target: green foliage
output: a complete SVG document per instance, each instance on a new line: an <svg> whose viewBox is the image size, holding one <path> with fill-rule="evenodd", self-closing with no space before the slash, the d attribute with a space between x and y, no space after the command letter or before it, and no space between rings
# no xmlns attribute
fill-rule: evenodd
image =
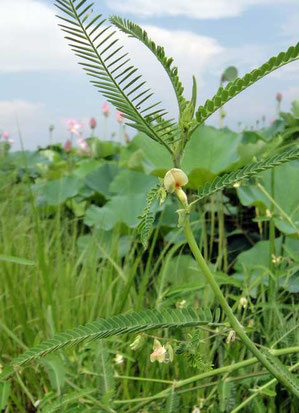
<svg viewBox="0 0 299 413"><path fill-rule="evenodd" d="M82 400L87 396L91 395L92 393L96 392L96 389L84 389L86 390L81 390L73 392L72 392L61 397L60 396L58 400L56 400L52 403L40 409L42 413L50 413L59 412L63 411L60 409L65 409L67 405L77 401ZM75 411L77 410L72 410Z"/></svg>
<svg viewBox="0 0 299 413"><path fill-rule="evenodd" d="M61 395L61 392L65 383L65 377L66 373L64 365L62 361L59 357L54 355L49 355L51 356L47 356L44 360L40 361L47 371L52 388L56 391L57 391L58 395Z"/></svg>
<svg viewBox="0 0 299 413"><path fill-rule="evenodd" d="M218 176L212 183L207 184L202 188L199 191L198 199L202 199L207 197L229 186L239 183L244 180L256 175L261 172L275 167L276 166L282 165L282 164L299 158L299 149L288 149L279 154L278 154L257 162L252 162L243 168L229 173L222 176Z"/></svg>
<svg viewBox="0 0 299 413"><path fill-rule="evenodd" d="M13 256L9 256L1 254L0 255L0 261L8 262L13 263L19 264L22 265L27 265L31 266L35 265L35 262L31 260L29 260L25 258L17 257Z"/></svg>
<svg viewBox="0 0 299 413"><path fill-rule="evenodd" d="M273 219L276 227L285 234L292 235L299 235L299 229L297 224L299 220L299 212L298 208L299 198L299 194L297 189L298 161L294 161L285 164L274 170L261 173L258 177L256 182L249 184L245 184L236 189L241 203L246 206L253 206L258 207L261 212L261 219L270 219L266 216L266 212L272 210ZM272 206L272 200L274 194L276 204ZM275 179L272 185L272 177Z"/></svg>
<svg viewBox="0 0 299 413"><path fill-rule="evenodd" d="M221 81L224 82L224 81L229 82L234 81L238 76L238 71L236 67L234 66L230 66L226 68L222 75Z"/></svg>
<svg viewBox="0 0 299 413"><path fill-rule="evenodd" d="M99 377L99 387L103 402L108 403L113 396L115 391L115 387L114 372L112 362L106 345L100 340L96 353L96 357L98 369Z"/></svg>
<svg viewBox="0 0 299 413"><path fill-rule="evenodd" d="M151 208L154 201L157 199L159 190L162 186L158 185L154 188L153 188L148 192L146 200L146 205L141 216L138 217L140 221L138 225L137 230L138 234L140 235L141 241L145 249L147 248L148 242L153 224L154 222L154 216L152 212L151 213Z"/></svg>
<svg viewBox="0 0 299 413"><path fill-rule="evenodd" d="M168 397L167 396L166 404L165 408L164 413L172 413L177 412L180 404L180 400L178 395L175 391L175 388L172 388L172 390Z"/></svg>
<svg viewBox="0 0 299 413"><path fill-rule="evenodd" d="M173 152L165 138L166 134L169 140L169 129L170 121L166 120L154 124L154 122L166 115L167 111L159 107L159 103L149 103L148 107L144 104L153 96L149 89L144 89L145 82L141 80L141 75L136 75L137 69L128 62L127 53L121 53L122 47L117 46L118 39L109 26L105 26L106 21L101 14L91 19L93 3L81 2L77 6L74 0L66 0L62 3L58 2L54 3L67 17L58 16L65 22L59 25L67 34L66 38L70 43L72 49L81 60L79 63L89 76L93 78L91 82L116 108L122 112L125 118L129 120L129 125L145 133L152 139L158 142L167 148L169 152Z"/></svg>
<svg viewBox="0 0 299 413"><path fill-rule="evenodd" d="M286 52L282 52L278 55L269 59L266 63L242 77L228 83L226 88L220 87L214 97L206 101L204 105L199 107L196 113L196 119L201 124L219 108L242 91L273 71L284 65L293 61L299 58L299 43L295 46L290 46Z"/></svg>
<svg viewBox="0 0 299 413"><path fill-rule="evenodd" d="M0 381L0 409L1 411L5 409L8 401L9 396L11 391L11 387L10 382L6 381Z"/></svg>
<svg viewBox="0 0 299 413"><path fill-rule="evenodd" d="M37 346L26 352L11 363L14 365L22 365L49 353L71 345L78 344L88 340L97 340L115 335L140 332L153 329L175 327L185 327L211 323L212 319L211 314L209 310L199 310L195 311L191 309L183 309L181 310L150 310L138 313L122 314L106 320L102 320L88 324L84 326L69 330Z"/></svg>

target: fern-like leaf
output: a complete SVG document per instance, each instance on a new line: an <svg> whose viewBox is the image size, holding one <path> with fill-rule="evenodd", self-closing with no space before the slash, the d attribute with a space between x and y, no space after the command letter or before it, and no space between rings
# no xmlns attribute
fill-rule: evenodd
<svg viewBox="0 0 299 413"><path fill-rule="evenodd" d="M150 234L153 225L154 219L154 215L151 211L151 208L153 203L157 197L158 196L158 192L161 188L159 184L157 186L153 188L148 192L146 200L146 205L141 216L138 217L140 221L137 228L137 232L140 236L141 241L145 250L147 247Z"/></svg>
<svg viewBox="0 0 299 413"><path fill-rule="evenodd" d="M225 88L220 87L212 99L206 101L204 105L199 107L196 116L197 121L201 124L210 116L223 105L242 91L270 73L284 65L293 61L299 58L299 43L295 46L291 46L287 51L283 52L276 56L271 58L261 66L242 77L228 83Z"/></svg>
<svg viewBox="0 0 299 413"><path fill-rule="evenodd" d="M257 162L252 162L243 168L237 170L226 174L225 175L216 177L212 183L207 183L204 187L200 189L197 199L198 200L205 198L213 194L218 191L222 190L229 186L236 184L245 179L247 179L258 174L259 173L268 169L275 167L292 160L299 159L299 149L291 149Z"/></svg>
<svg viewBox="0 0 299 413"><path fill-rule="evenodd" d="M173 413L177 411L179 407L180 401L178 394L175 392L175 388L174 386L171 390L171 392L167 398L164 413Z"/></svg>
<svg viewBox="0 0 299 413"><path fill-rule="evenodd" d="M116 335L139 332L154 329L174 327L186 327L212 323L212 313L207 309L195 311L191 309L173 310L161 309L163 310L150 310L137 313L131 313L118 315L105 320L100 320L65 332L27 351L22 355L17 358L11 363L13 366L22 365L30 361L41 357L49 353L53 352L71 345L78 344L84 341L97 340L109 337Z"/></svg>
<svg viewBox="0 0 299 413"><path fill-rule="evenodd" d="M171 82L176 95L177 100L180 114L181 114L184 108L186 100L183 96L184 89L178 75L178 68L172 65L173 63L173 58L170 58L165 55L164 47L155 44L155 42L149 38L147 32L138 25L134 23L127 19L123 19L118 16L110 16L110 21L123 32L139 40L154 54L165 70Z"/></svg>
<svg viewBox="0 0 299 413"><path fill-rule="evenodd" d="M60 25L61 29L68 34L65 37L69 42L72 49L81 60L79 63L90 77L94 78L91 82L116 108L122 112L124 117L130 121L128 125L144 133L149 137L166 147L171 154L172 150L165 137L165 129L167 129L167 136L169 140L169 129L170 119L158 124L155 120L162 117L168 113L160 107L160 102L144 104L153 96L149 89L144 89L145 83L137 73L137 68L130 64L130 60L127 53L120 52L124 46L118 46L118 39L110 26L104 25L106 21L100 14L92 18L92 3L86 0L76 4L76 0L56 0L55 6L67 16L57 16L65 22Z"/></svg>

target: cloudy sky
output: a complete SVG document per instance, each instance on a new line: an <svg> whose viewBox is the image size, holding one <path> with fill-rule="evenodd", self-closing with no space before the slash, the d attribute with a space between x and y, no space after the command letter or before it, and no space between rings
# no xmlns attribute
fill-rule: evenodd
<svg viewBox="0 0 299 413"><path fill-rule="evenodd" d="M188 97L190 93L192 74L196 76L199 88L197 101L201 103L216 92L222 71L229 65L236 65L241 76L299 40L299 0L114 0L95 0L94 10L106 15L117 14L127 17L146 28L151 38L165 47L167 54L174 57ZM88 133L88 119L92 116L96 117L100 127L102 122L101 107L105 100L89 83L87 77L78 65L57 25L56 11L51 0L0 0L0 131L7 130L16 141L14 147L18 149L17 119L19 124L25 147L31 148L48 143L48 128L50 124L55 124L55 140L63 142L68 136L66 129L66 118L77 118L85 124L84 133ZM251 125L264 114L270 120L275 115L275 96L278 91L283 94L282 110L288 110L292 100L299 97L299 63L295 62L272 74L250 88L225 107L227 113L226 124L236 130L239 121ZM176 114L173 92L165 75L150 53L134 40L121 36L121 40L130 53L134 64L139 66L149 84L172 114ZM113 111L109 127L111 131L116 129ZM218 117L216 113L208 122L217 125Z"/></svg>

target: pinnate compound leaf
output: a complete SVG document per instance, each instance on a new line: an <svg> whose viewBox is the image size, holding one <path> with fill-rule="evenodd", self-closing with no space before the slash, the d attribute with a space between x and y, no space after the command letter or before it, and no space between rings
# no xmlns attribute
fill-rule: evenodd
<svg viewBox="0 0 299 413"><path fill-rule="evenodd" d="M242 180L247 179L258 174L259 173L268 169L270 169L283 164L292 160L299 159L299 149L289 149L280 153L257 162L252 162L243 168L237 170L226 174L225 175L216 177L212 183L208 183L203 187L199 190L198 199L202 199L207 197L215 193L220 190L222 190L229 186L240 183Z"/></svg>
<svg viewBox="0 0 299 413"><path fill-rule="evenodd" d="M165 147L172 154L172 150L166 140L172 140L176 137L171 135L172 119L164 120L167 111L160 107L160 102L152 103L151 98L153 94L145 85L146 82L142 80L142 76L137 73L137 69L131 64L127 53L123 53L123 46L119 46L119 40L111 26L107 26L106 21L100 14L92 18L92 8L93 4L89 1L76 4L76 0L66 0L62 2L56 0L55 5L63 14L59 18L64 22L59 26L68 35L64 37L69 41L70 47L81 60L79 63L88 75L92 78L91 82L123 115L129 122L127 124L142 132Z"/></svg>
<svg viewBox="0 0 299 413"><path fill-rule="evenodd" d="M276 56L269 59L268 61L258 68L253 70L249 73L245 74L242 78L238 78L233 81L228 83L225 88L220 87L217 92L212 98L207 100L204 105L199 107L196 114L196 118L199 124L203 123L206 119L227 102L245 89L273 71L288 63L289 63L299 58L299 42L296 46L292 46L286 51L281 53Z"/></svg>
<svg viewBox="0 0 299 413"><path fill-rule="evenodd" d="M134 23L127 19L124 19L118 16L110 16L110 21L123 32L139 40L153 53L164 68L171 82L176 95L179 107L180 112L182 111L185 105L185 100L183 94L184 89L178 75L178 68L172 65L173 63L173 58L168 58L165 53L164 47L155 44L155 42L149 38L147 32L138 25Z"/></svg>
<svg viewBox="0 0 299 413"><path fill-rule="evenodd" d="M180 401L178 394L175 392L175 388L173 387L171 390L171 392L167 398L164 412L167 413L172 413L177 412L179 407Z"/></svg>
<svg viewBox="0 0 299 413"><path fill-rule="evenodd" d="M148 240L150 236L150 234L154 221L154 215L151 211L151 208L153 203L157 197L158 196L158 192L160 188L160 185L158 185L154 188L153 188L148 192L146 200L146 205L141 216L137 217L141 220L140 221L137 228L137 233L140 235L141 241L145 249L146 249L148 244Z"/></svg>
<svg viewBox="0 0 299 413"><path fill-rule="evenodd" d="M12 366L22 365L50 353L69 346L92 340L97 340L117 335L156 329L174 327L186 327L212 323L213 319L210 310L206 309L199 309L195 311L192 309L177 309L173 310L164 309L160 310L149 310L138 313L131 313L118 315L108 319L104 319L79 327L67 331L54 337L27 351L22 355L11 362Z"/></svg>

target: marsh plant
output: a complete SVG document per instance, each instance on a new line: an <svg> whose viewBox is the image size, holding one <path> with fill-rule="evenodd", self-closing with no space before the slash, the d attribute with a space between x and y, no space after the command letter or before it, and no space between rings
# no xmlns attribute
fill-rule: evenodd
<svg viewBox="0 0 299 413"><path fill-rule="evenodd" d="M154 218L152 207L155 202L163 203L169 197L177 197L177 224L182 230L200 271L204 275L207 289L213 292L217 306L185 306L185 302L178 303L177 308L158 308L123 314L93 322L58 335L20 355L3 371L2 378L7 378L25 364L65 347L91 340L101 340L101 346L105 339L112 336L132 333L131 349L137 349L143 339L142 332L151 330L192 328L193 334L188 345L178 347L174 353L172 346L163 343L156 337L154 341L153 353L147 356L155 363L171 363L173 358L193 348L189 353L189 362L193 365L200 362L202 346L192 346L199 341L198 332L201 327L217 331L225 326L228 344L238 339L253 356L234 365L228 365L214 371L211 365L204 367L203 360L201 366L204 377L227 373L238 367L244 367L258 361L272 378L263 390L266 394L268 386L277 382L291 394L299 397L299 383L294 373L278 359L278 355L298 352L298 347L274 349L270 342L257 346L248 335L245 328L235 314L221 289L210 264L203 255L190 224L190 215L198 203L216 193L251 179L261 172L299 158L299 150L292 143L276 145L275 151L217 178L194 191L188 190L188 176L182 169L185 149L193 133L215 112L231 99L262 78L299 57L299 43L271 58L261 66L239 78L234 71L231 82L224 78L216 94L201 105L197 105L197 84L194 76L190 100L186 99L178 70L171 57L167 57L163 47L156 45L142 28L130 21L114 15L107 20L93 11L94 5L87 0L56 0L55 4L59 10L59 25L84 70L91 78L91 82L119 112L127 125L145 134L149 140L153 140L169 153L173 165L148 193L146 203L137 231L145 250L151 247ZM153 54L164 69L175 92L178 111L178 120L169 118L166 110L154 99L154 95L135 67L131 63L117 36L118 30L142 43L149 53ZM156 395L157 399L168 399L165 408L167 412L176 411L176 390L189 382L185 379ZM272 294L278 281L270 276L266 294L268 301L273 300ZM104 403L103 411L118 411L111 399L108 405ZM240 297L240 306L245 309L248 304L246 297ZM275 329L275 321L269 311L268 321ZM147 404L146 400L131 411L137 411ZM116 364L121 364L123 360L121 355L116 355Z"/></svg>

